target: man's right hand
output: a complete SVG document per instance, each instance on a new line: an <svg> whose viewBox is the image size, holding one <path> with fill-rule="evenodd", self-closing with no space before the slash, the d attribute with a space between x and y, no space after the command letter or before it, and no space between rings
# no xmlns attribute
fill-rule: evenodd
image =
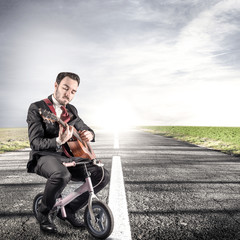
<svg viewBox="0 0 240 240"><path fill-rule="evenodd" d="M75 129L71 126L67 125L67 127L65 128L61 125L59 125L59 131L58 142L62 143L59 145L62 145L67 142L70 138L72 138L73 133L73 129Z"/></svg>

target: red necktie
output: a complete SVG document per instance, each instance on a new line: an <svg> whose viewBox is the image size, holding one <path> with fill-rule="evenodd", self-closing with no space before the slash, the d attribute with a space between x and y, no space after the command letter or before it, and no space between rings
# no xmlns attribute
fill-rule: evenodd
<svg viewBox="0 0 240 240"><path fill-rule="evenodd" d="M63 106L61 106L62 112L61 117L60 115L60 119L66 123L70 120L70 117L68 113L66 108ZM71 157L71 156L66 149L67 148L63 145L62 144L62 149L65 154L67 157Z"/></svg>
<svg viewBox="0 0 240 240"><path fill-rule="evenodd" d="M62 112L62 113L60 117L60 119L64 121L66 124L70 119L70 117L68 113L66 108L63 106L61 106Z"/></svg>

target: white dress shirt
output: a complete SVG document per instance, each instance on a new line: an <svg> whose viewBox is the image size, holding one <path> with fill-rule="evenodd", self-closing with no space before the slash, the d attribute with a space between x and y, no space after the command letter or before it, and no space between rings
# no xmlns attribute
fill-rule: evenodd
<svg viewBox="0 0 240 240"><path fill-rule="evenodd" d="M53 105L54 108L57 116L57 117L61 118L60 117L62 113L61 105L62 106L55 98L54 95L52 95ZM59 137L56 138L57 148L59 149L62 144L62 142L61 142Z"/></svg>
<svg viewBox="0 0 240 240"><path fill-rule="evenodd" d="M57 116L57 117L61 118L60 117L62 113L61 105L62 106L55 98L54 95L52 95L53 105L54 108Z"/></svg>

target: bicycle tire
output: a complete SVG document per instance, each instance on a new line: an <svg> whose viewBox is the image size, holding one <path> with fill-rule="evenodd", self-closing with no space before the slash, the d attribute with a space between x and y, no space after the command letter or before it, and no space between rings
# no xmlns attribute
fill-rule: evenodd
<svg viewBox="0 0 240 240"><path fill-rule="evenodd" d="M86 208L84 214L84 221L86 225L86 227L89 233L94 237L100 239L106 239L112 233L114 225L114 221L112 213L110 209L104 202L100 201L93 201L92 203L92 207L95 218L95 222L97 226L93 226L91 222L91 219L89 210L88 205Z"/></svg>
<svg viewBox="0 0 240 240"><path fill-rule="evenodd" d="M42 192L38 194L37 194L34 199L33 202L33 212L36 219L38 220L38 210L41 203L42 198L43 196L43 192Z"/></svg>

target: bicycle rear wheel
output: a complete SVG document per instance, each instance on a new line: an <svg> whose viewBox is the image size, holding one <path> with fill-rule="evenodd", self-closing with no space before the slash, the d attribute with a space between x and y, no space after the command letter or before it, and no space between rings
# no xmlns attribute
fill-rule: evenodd
<svg viewBox="0 0 240 240"><path fill-rule="evenodd" d="M40 193L36 195L33 201L33 210L35 218L38 220L38 211L41 204L41 202L43 197L43 193Z"/></svg>
<svg viewBox="0 0 240 240"><path fill-rule="evenodd" d="M100 201L93 201L92 204L93 213L95 218L92 222L88 206L86 208L84 214L84 219L88 232L93 236L100 239L106 239L112 232L114 224L114 221L112 213L109 207L104 203Z"/></svg>

